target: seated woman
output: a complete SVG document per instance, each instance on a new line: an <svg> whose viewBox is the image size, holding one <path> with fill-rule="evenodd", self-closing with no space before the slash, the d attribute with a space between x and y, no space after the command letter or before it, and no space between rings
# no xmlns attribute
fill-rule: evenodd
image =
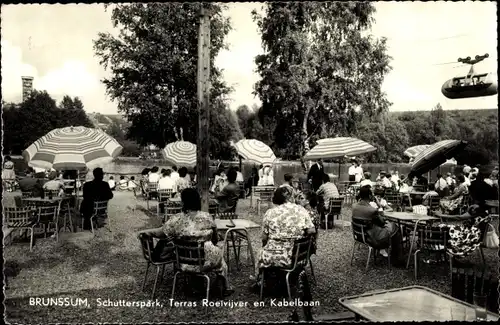
<svg viewBox="0 0 500 325"><path fill-rule="evenodd" d="M446 224L440 224L439 227L448 227L449 237L449 243L448 252L457 257L464 257L478 249L481 244L482 233L486 231L491 218L483 208L478 205L471 205L466 213L457 217L456 221L447 221Z"/></svg>
<svg viewBox="0 0 500 325"><path fill-rule="evenodd" d="M176 191L177 193L181 193L184 189L191 188L191 184L189 180L187 178L188 171L186 167L183 167L179 169L179 177L176 181L175 185Z"/></svg>
<svg viewBox="0 0 500 325"><path fill-rule="evenodd" d="M311 217L307 210L301 206L291 202L292 199L290 190L284 186L275 190L272 202L276 206L268 210L264 216L262 227L263 231L262 236L262 245L255 271L255 276L251 276L251 279L258 279L260 273L260 269L275 267L290 267L292 264L292 252L295 240L317 233Z"/></svg>
<svg viewBox="0 0 500 325"><path fill-rule="evenodd" d="M383 256L387 255L386 249L391 245L392 249L391 256L391 261L395 267L399 267L404 265L402 258L401 235L399 231L399 227L395 224L382 219L383 212L371 205L370 200L371 192L369 187L364 187L360 189L359 196L359 201L353 205L352 212L352 218L354 222L366 225L366 231L368 236L367 241L373 248L380 250L380 252Z"/></svg>
<svg viewBox="0 0 500 325"><path fill-rule="evenodd" d="M224 295L229 295L234 292L228 280L227 273L227 265L223 257L223 250L217 246L217 229L212 217L208 213L201 211L201 199L197 190L193 188L186 188L181 192L182 210L183 212L171 217L161 228L143 231L145 233L156 238L173 240L179 238L196 241L204 241L205 259L205 263L203 267L203 271L220 271L225 281L225 291ZM181 265L181 269L187 271L199 271L199 267L191 265Z"/></svg>
<svg viewBox="0 0 500 325"><path fill-rule="evenodd" d="M118 189L122 191L127 190L128 186L128 181L125 177L125 176L121 175L123 176L120 176L120 181L118 183Z"/></svg>
<svg viewBox="0 0 500 325"><path fill-rule="evenodd" d="M452 214L459 206L462 202L464 196L468 194L468 188L466 185L466 177L462 174L457 177L458 182L458 186L454 190L452 195L441 199L440 204L443 213L448 214Z"/></svg>

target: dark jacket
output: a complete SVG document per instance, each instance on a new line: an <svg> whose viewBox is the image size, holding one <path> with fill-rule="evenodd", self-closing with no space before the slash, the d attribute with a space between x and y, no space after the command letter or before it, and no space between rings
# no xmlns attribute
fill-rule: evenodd
<svg viewBox="0 0 500 325"><path fill-rule="evenodd" d="M45 180L44 179L29 177L24 177L18 181L19 186L21 191L24 192L32 192L35 197L39 197L43 196L43 186L45 182Z"/></svg>
<svg viewBox="0 0 500 325"><path fill-rule="evenodd" d="M314 189L315 190L316 190L322 185L324 172L324 168L322 165L320 168L316 162L314 165L312 165L309 171L308 176L308 180L312 180L312 185Z"/></svg>
<svg viewBox="0 0 500 325"><path fill-rule="evenodd" d="M239 192L240 190L238 185L234 183L230 183L222 189L222 190L216 197L220 205L219 208L219 212L224 213L231 212L235 212L237 203L239 198Z"/></svg>
<svg viewBox="0 0 500 325"><path fill-rule="evenodd" d="M353 205L352 212L352 217L353 221L364 225L366 225L366 234L368 238L366 238L367 243L376 248L385 248L389 245L392 233L394 232L393 226L387 223L380 217L378 209L371 206L368 202L361 201Z"/></svg>
<svg viewBox="0 0 500 325"><path fill-rule="evenodd" d="M105 201L109 200L113 198L113 194L107 182L101 180L97 180L93 180L85 183L83 187L83 200L81 204L80 211L83 217L88 217L92 215L93 211L93 206L95 201Z"/></svg>
<svg viewBox="0 0 500 325"><path fill-rule="evenodd" d="M484 181L476 180L471 182L471 184L468 189L469 189L469 193L474 202L472 203L482 206L484 205L486 200L498 200L498 193L495 187L491 186Z"/></svg>

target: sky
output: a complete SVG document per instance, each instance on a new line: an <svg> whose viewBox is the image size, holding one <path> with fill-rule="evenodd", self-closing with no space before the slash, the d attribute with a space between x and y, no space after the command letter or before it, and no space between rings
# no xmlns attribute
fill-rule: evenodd
<svg viewBox="0 0 500 325"><path fill-rule="evenodd" d="M386 77L382 86L392 104L390 111L430 110L439 102L445 110L497 108L498 102L497 96L469 99L447 99L441 93L441 86L447 79L468 73L468 67L456 63L457 58L489 53L489 59L476 65L476 72L497 72L497 30L496 3L471 1L461 2L401 2L376 2L375 21L370 33L375 37L386 37L388 41L388 54L393 58L391 62L392 70ZM101 4L80 4L60 5L2 5L1 17L2 37L1 43L2 83L2 97L7 102L21 102L21 76L33 76L35 89L46 90L59 102L64 95L79 96L88 112L98 112L104 114L117 114L117 105L107 97L101 80L109 75L99 63L98 57L94 56L93 43L99 32L116 33L111 24L110 15ZM235 89L230 97L232 110L241 105L259 105L259 100L252 94L253 86L260 76L255 72L254 57L263 52L259 32L251 17L251 10L261 8L262 3L231 3L226 14L231 18L233 29L228 36L229 49L221 52L216 60L217 67L223 69L225 81Z"/></svg>

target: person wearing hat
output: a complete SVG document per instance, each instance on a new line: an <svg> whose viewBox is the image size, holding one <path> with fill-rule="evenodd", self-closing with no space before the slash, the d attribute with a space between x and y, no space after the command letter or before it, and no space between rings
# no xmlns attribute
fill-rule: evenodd
<svg viewBox="0 0 500 325"><path fill-rule="evenodd" d="M370 204L371 198L371 191L369 187L361 187L359 193L359 201L352 206L352 221L358 223L367 225L367 240L368 244L379 251L381 255L386 256L388 255L386 251L387 248L391 247L391 261L395 267L399 267L404 266L401 243L401 234L397 225L382 219L383 211L381 211Z"/></svg>

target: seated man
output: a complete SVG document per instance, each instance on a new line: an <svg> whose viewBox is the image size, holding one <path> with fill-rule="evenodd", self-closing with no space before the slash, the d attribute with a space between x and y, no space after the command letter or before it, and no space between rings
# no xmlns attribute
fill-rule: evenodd
<svg viewBox="0 0 500 325"><path fill-rule="evenodd" d="M323 184L319 188L316 193L320 197L322 198L323 204L319 205L318 209L322 218L323 218L325 213L329 210L330 199L336 198L340 198L340 195L336 186L331 180L329 174L323 174L323 180L322 178Z"/></svg>
<svg viewBox="0 0 500 325"><path fill-rule="evenodd" d="M359 197L359 201L353 205L352 212L352 220L361 224L367 225L366 229L368 237L367 242L376 249L378 249L383 256L387 256L385 249L392 245L391 261L397 267L404 265L402 258L401 235L398 226L391 222L386 221L382 219L383 213L376 208L370 205L371 190L367 187L360 188Z"/></svg>
<svg viewBox="0 0 500 325"><path fill-rule="evenodd" d="M57 191L59 196L61 196L64 194L64 190L65 188L64 184L61 180L57 179L57 174L53 173L49 175L49 181L47 182L43 185L43 189L47 191L55 192Z"/></svg>
<svg viewBox="0 0 500 325"><path fill-rule="evenodd" d="M34 197L42 197L43 195L43 188L44 180L42 179L38 179L34 177L34 170L31 168L29 168L26 173L26 177L22 178L18 181L19 189L20 187L21 192L32 192Z"/></svg>
<svg viewBox="0 0 500 325"><path fill-rule="evenodd" d="M235 212L237 203L239 198L239 187L236 183L237 174L236 170L231 168L228 172L227 179L228 183L221 191L216 194L216 198L219 203L219 212L224 213Z"/></svg>
<svg viewBox="0 0 500 325"><path fill-rule="evenodd" d="M113 198L113 194L110 188L108 183L103 180L104 174L102 168L97 168L93 170L94 180L85 183L83 187L83 199L81 204L80 209L81 214L84 219L84 230L91 230L90 223L90 217L92 216L94 208L94 202L99 201L107 201Z"/></svg>

